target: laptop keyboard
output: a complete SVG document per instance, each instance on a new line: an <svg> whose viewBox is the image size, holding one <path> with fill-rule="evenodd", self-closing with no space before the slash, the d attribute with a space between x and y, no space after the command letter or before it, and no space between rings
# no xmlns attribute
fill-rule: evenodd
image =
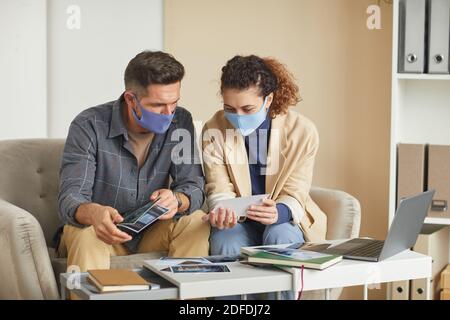
<svg viewBox="0 0 450 320"><path fill-rule="evenodd" d="M380 240L372 240L368 243L363 246L350 251L346 253L347 256L362 257L378 257L381 253L384 243L384 241Z"/></svg>

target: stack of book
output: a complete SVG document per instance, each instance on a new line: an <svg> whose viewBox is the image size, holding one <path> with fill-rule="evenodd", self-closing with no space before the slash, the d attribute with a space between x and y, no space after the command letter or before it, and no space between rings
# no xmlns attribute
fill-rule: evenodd
<svg viewBox="0 0 450 320"><path fill-rule="evenodd" d="M264 265L265 264L277 266L300 267L322 270L341 261L343 257L340 255L335 255L299 249L280 246L258 246L254 247L241 247L241 254L247 256L248 263L260 264Z"/></svg>
<svg viewBox="0 0 450 320"><path fill-rule="evenodd" d="M107 270L88 270L88 281L96 287L99 292L103 293L107 292L128 291L148 290L154 288L155 284L151 284L148 282L137 273L131 270L125 269L111 269Z"/></svg>

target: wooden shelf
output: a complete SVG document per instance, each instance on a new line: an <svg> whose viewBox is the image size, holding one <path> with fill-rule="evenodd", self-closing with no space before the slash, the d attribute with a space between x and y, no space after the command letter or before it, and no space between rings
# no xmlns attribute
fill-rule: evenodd
<svg viewBox="0 0 450 320"><path fill-rule="evenodd" d="M411 74L401 73L397 73L396 76L397 79L414 80L446 80L450 81L450 75L448 74Z"/></svg>
<svg viewBox="0 0 450 320"><path fill-rule="evenodd" d="M441 218L427 217L425 220L425 224L429 224L446 225L450 225L450 218Z"/></svg>

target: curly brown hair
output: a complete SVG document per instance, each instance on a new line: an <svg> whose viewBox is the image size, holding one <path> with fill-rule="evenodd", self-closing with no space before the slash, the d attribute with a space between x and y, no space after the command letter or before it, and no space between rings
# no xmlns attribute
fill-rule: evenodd
<svg viewBox="0 0 450 320"><path fill-rule="evenodd" d="M245 56L237 55L228 61L226 65L222 68L221 85L221 93L226 89L233 89L244 90L254 86L258 87L260 95L264 97L273 92L274 98L269 111L270 117L273 118L280 114L285 114L290 106L293 106L302 100L299 95L299 89L295 82L293 75L287 69L285 65L273 58L261 58L255 55Z"/></svg>

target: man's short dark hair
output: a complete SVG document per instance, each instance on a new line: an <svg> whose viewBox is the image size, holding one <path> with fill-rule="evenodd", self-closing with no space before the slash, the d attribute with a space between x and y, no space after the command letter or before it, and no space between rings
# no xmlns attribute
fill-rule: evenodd
<svg viewBox="0 0 450 320"><path fill-rule="evenodd" d="M138 94L146 95L146 90L149 85L154 84L159 84L166 85L175 83L180 81L183 79L185 71L183 65L171 55L167 53L159 51L143 51L135 56L129 63L125 71L124 80L126 89L137 91Z"/></svg>

